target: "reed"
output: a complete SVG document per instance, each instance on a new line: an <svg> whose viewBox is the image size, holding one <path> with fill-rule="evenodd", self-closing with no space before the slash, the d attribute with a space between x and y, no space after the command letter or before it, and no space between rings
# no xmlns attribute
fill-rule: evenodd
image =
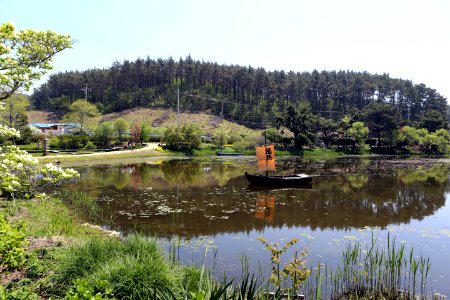
<svg viewBox="0 0 450 300"><path fill-rule="evenodd" d="M333 299L371 299L375 298L392 299L412 299L418 296L423 296L427 294L426 281L431 266L430 259L421 257L416 258L413 247L407 254L404 244L397 245L396 238L388 234L386 246L382 245L372 234L372 242L364 246L359 243L348 244L342 253L341 263L333 269L325 265L325 269L316 268L311 277L317 289L306 289L305 293L310 298L320 299L324 295L329 295ZM420 289L416 288L420 279Z"/></svg>
<svg viewBox="0 0 450 300"><path fill-rule="evenodd" d="M63 200L67 204L69 205L72 210L76 214L89 221L93 221L98 219L101 215L101 210L96 201L93 197L89 196L86 192L82 191L78 191L62 190L59 195L59 198Z"/></svg>

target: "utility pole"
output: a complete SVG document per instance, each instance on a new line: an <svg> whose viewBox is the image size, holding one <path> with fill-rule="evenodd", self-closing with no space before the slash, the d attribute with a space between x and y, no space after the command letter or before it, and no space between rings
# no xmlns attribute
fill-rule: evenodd
<svg viewBox="0 0 450 300"><path fill-rule="evenodd" d="M178 84L177 91L177 126L179 129L180 125L180 119L179 104L179 86Z"/></svg>
<svg viewBox="0 0 450 300"><path fill-rule="evenodd" d="M85 99L87 102L88 94L88 88L86 84L85 88L80 89L85 92Z"/></svg>

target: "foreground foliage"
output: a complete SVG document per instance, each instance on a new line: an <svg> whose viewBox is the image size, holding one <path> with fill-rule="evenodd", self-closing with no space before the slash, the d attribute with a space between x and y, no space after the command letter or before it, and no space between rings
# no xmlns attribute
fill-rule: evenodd
<svg viewBox="0 0 450 300"><path fill-rule="evenodd" d="M27 245L23 223L19 223L15 228L12 227L4 215L0 213L0 273L3 270L14 269L21 267L25 261L25 248Z"/></svg>

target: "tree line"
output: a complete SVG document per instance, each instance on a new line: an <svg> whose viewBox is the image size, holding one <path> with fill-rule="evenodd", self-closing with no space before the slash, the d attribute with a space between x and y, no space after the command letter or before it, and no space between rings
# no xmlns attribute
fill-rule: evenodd
<svg viewBox="0 0 450 300"><path fill-rule="evenodd" d="M85 98L91 103L97 106L101 113L109 113L137 107L168 108L176 109L178 94L181 109L188 111L207 111L220 115L229 120L253 127L261 127L274 123L274 113L285 110L292 105L304 100L309 103L312 113L336 121L341 120L343 116L356 114L372 103L385 103L391 105L400 125L409 125L420 121L425 113L432 110L446 118L447 105L446 99L435 90L423 84L414 84L411 80L395 79L386 74L370 74L366 72L340 71L287 72L283 71L268 71L260 67L256 68L236 65L219 65L218 63L195 60L188 56L177 61L172 58L164 59L139 58L134 61L113 62L111 68L64 72L52 75L47 82L34 91L31 97L31 103L36 109L54 111L65 113L69 111L69 107L76 99Z"/></svg>

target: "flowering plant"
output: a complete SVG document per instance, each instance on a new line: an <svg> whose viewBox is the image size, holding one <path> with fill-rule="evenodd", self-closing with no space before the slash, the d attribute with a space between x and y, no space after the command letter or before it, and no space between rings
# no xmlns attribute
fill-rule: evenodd
<svg viewBox="0 0 450 300"><path fill-rule="evenodd" d="M0 195L4 194L10 198L29 198L37 196L43 189L69 179L80 176L74 169L63 169L52 164L47 164L42 167L38 167L38 160L25 151L15 146L0 146ZM20 137L20 133L15 129L0 125L0 137L7 138L16 137Z"/></svg>

